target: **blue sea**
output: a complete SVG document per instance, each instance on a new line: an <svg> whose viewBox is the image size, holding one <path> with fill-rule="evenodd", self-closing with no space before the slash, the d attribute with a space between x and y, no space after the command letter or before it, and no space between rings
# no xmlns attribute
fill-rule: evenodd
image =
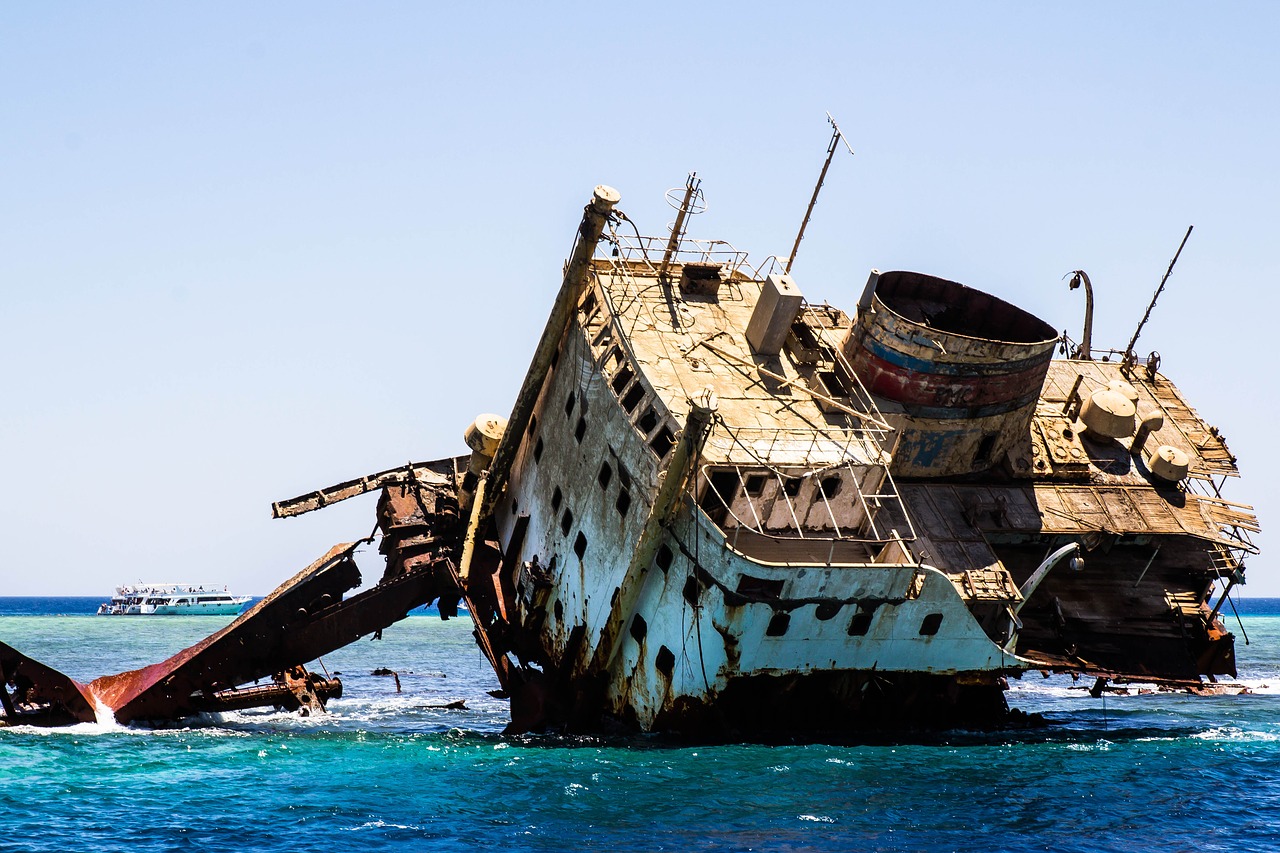
<svg viewBox="0 0 1280 853"><path fill-rule="evenodd" d="M1269 851L1280 849L1280 599L1246 599L1240 606L1241 625L1229 614L1247 695L1206 697L1161 693L1089 698L1084 680L1034 675L1012 683L1011 703L1050 719L1044 730L992 734L959 732L856 745L686 745L649 738L502 737L507 705L487 694L498 686L472 640L469 620L414 614L373 641L366 639L323 659L323 669L341 674L346 691L320 718L265 711L218 715L159 730L96 724L58 730L0 729L0 851L367 851L371 850L848 851ZM229 620L216 617L110 618L92 616L98 598L0 598L0 639L82 681L157 661L216 630ZM380 666L400 673L401 693L392 679L370 674ZM461 699L466 709L442 707Z"/></svg>

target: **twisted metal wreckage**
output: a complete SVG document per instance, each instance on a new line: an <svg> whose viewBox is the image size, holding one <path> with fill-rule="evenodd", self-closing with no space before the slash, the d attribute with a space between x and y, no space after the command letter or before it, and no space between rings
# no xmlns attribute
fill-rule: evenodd
<svg viewBox="0 0 1280 853"><path fill-rule="evenodd" d="M1089 331L1065 360L1052 355L1069 342L1044 321L992 295L918 272L872 272L853 313L805 302L789 271L794 256L753 267L728 243L689 240L683 232L702 195L691 175L668 238L641 238L609 187L598 187L586 209L549 319L509 417L481 416L465 433L471 454L384 471L273 505L279 519L374 491L386 571L376 586L344 599L361 581L348 543L335 547L221 631L161 663L83 685L1 644L3 721L56 725L93 720L103 707L125 724L264 705L317 709L342 686L303 665L434 601L447 619L464 601L479 644L511 702L511 731L622 725L644 731L797 735L875 727L1009 724L1005 679L1035 669L1194 688L1235 671L1234 645L1219 616L1259 527L1249 508L1222 498L1223 481L1239 474L1220 433L1201 419L1151 358L1141 366L1132 350L1093 351Z"/></svg>

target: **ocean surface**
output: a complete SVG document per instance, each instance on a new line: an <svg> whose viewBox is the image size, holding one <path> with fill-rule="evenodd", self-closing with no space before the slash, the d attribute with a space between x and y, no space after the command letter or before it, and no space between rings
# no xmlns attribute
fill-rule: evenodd
<svg viewBox="0 0 1280 853"><path fill-rule="evenodd" d="M161 730L94 724L56 730L0 729L0 851L364 851L368 850L851 851L1269 851L1280 849L1280 598L1239 601L1242 626L1227 612L1247 695L1207 697L1162 693L1092 698L1068 677L1025 677L1011 686L1011 704L1050 720L1045 730L993 734L958 732L857 745L679 745L652 738L502 737L507 704L487 695L497 684L471 638L470 620L418 615L323 659L324 669L341 674L345 691L320 718L264 711L216 715ZM0 640L83 681L157 661L224 626L230 617L109 618L92 616L99 598L0 598ZM390 678L371 675L380 666L400 672L401 693ZM465 710L441 707L461 699Z"/></svg>

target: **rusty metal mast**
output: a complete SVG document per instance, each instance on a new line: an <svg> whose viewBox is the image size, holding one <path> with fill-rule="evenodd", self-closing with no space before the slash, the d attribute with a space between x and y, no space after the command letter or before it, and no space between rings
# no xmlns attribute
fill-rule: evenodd
<svg viewBox="0 0 1280 853"><path fill-rule="evenodd" d="M833 117L828 111L827 118L834 130L828 148L827 155L801 225L792 248L785 265L785 272L789 274L820 192L837 148L837 141L844 141L847 148L852 156L854 151L844 138Z"/></svg>

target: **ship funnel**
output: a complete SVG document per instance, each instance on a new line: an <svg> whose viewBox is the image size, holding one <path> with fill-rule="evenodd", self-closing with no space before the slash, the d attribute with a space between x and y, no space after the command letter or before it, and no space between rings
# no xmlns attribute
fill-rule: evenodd
<svg viewBox="0 0 1280 853"><path fill-rule="evenodd" d="M842 348L854 371L870 393L888 402L886 415L896 409L905 415L892 472L906 476L948 476L983 471L999 463L1011 446L1026 435L1059 336L1044 320L996 297L958 283L916 272L872 272L862 295L857 321Z"/></svg>

